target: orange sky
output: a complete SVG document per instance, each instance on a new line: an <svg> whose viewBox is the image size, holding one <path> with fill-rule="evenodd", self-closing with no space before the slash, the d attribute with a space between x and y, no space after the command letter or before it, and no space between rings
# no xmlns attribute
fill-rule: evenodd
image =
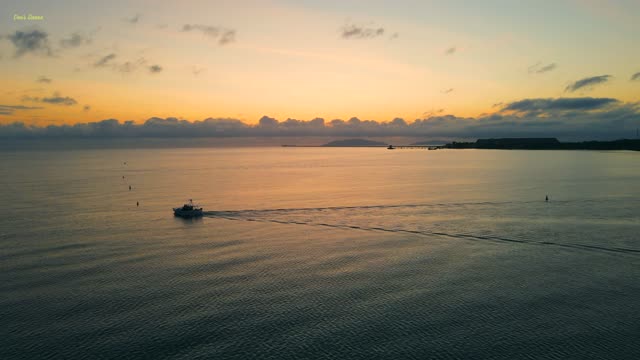
<svg viewBox="0 0 640 360"><path fill-rule="evenodd" d="M94 121L111 118L139 121L155 116L196 120L212 117L231 117L254 124L263 114L280 119L347 118L354 117L387 121L399 116L410 121L432 114L472 116L495 111L494 104L529 98L550 98L584 96L616 98L626 102L638 101L640 82L629 79L640 70L640 50L636 45L640 27L628 14L640 10L640 5L626 2L607 2L606 11L599 11L599 1L540 1L506 5L501 1L461 5L456 2L416 1L393 2L285 1L222 2L194 1L175 5L144 1L115 3L108 7L100 2L64 7L41 1L10 1L0 25L0 70L3 74L0 104L13 107L0 116L0 124L17 121L40 125ZM566 86L581 79L611 74L607 81L567 93ZM36 30L44 34L34 48L16 37L18 32L27 33ZM45 19L36 21L14 20L14 14L41 14ZM52 103L53 98L73 98L73 104ZM224 31L233 31L232 39L221 45ZM351 28L361 31L351 36L344 35ZM101 66L99 60L114 55ZM75 33L80 41L70 42ZM43 76L51 82L37 82ZM150 72L155 64L161 71Z"/></svg>

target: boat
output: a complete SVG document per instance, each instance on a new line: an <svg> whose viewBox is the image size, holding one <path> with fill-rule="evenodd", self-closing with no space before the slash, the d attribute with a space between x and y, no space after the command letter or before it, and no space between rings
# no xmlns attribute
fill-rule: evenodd
<svg viewBox="0 0 640 360"><path fill-rule="evenodd" d="M197 205L193 204L192 199L188 199L190 200L181 207L173 208L174 214L176 216L186 218L190 218L203 216L203 209Z"/></svg>
<svg viewBox="0 0 640 360"><path fill-rule="evenodd" d="M396 148L392 145L390 145L386 148L390 150L392 150Z"/></svg>

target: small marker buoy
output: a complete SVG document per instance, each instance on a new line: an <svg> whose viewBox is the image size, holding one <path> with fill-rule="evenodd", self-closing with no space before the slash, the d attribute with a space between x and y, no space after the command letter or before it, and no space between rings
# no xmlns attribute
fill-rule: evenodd
<svg viewBox="0 0 640 360"><path fill-rule="evenodd" d="M132 188L129 184L129 190L133 189Z"/></svg>
<svg viewBox="0 0 640 360"><path fill-rule="evenodd" d="M549 201L548 196L549 195L545 196L545 202L548 202Z"/></svg>
<svg viewBox="0 0 640 360"><path fill-rule="evenodd" d="M137 200L136 204L137 208L139 206L139 202Z"/></svg>

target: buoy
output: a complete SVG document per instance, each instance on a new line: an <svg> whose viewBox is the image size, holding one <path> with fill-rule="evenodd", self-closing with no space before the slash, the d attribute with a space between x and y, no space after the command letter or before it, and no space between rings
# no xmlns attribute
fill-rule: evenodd
<svg viewBox="0 0 640 360"><path fill-rule="evenodd" d="M132 188L129 184L129 190L133 189Z"/></svg>
<svg viewBox="0 0 640 360"><path fill-rule="evenodd" d="M549 198L548 200L548 196L549 195L545 196L545 201L548 202Z"/></svg>
<svg viewBox="0 0 640 360"><path fill-rule="evenodd" d="M139 206L139 202L137 200L136 205Z"/></svg>

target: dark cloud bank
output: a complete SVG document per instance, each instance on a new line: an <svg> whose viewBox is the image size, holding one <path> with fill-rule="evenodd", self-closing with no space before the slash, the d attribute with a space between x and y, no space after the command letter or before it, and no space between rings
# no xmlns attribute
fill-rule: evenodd
<svg viewBox="0 0 640 360"><path fill-rule="evenodd" d="M131 121L120 122L114 119L71 125L53 125L44 127L30 126L19 122L0 126L0 137L19 138L39 137L54 138L146 138L207 137L222 138L309 137L313 136L334 137L417 137L436 139L469 139L495 137L557 137L562 140L611 139L635 137L636 128L640 127L640 103L622 103L614 98L586 98L527 99L505 104L498 112L475 118L464 118L451 115L434 116L409 122L399 118L389 122L382 122L352 118L346 121L337 119L329 121L319 118L307 121L292 119L281 121L265 116L255 125L248 125L236 119L224 118L211 118L194 122L172 118L151 118L139 125Z"/></svg>

